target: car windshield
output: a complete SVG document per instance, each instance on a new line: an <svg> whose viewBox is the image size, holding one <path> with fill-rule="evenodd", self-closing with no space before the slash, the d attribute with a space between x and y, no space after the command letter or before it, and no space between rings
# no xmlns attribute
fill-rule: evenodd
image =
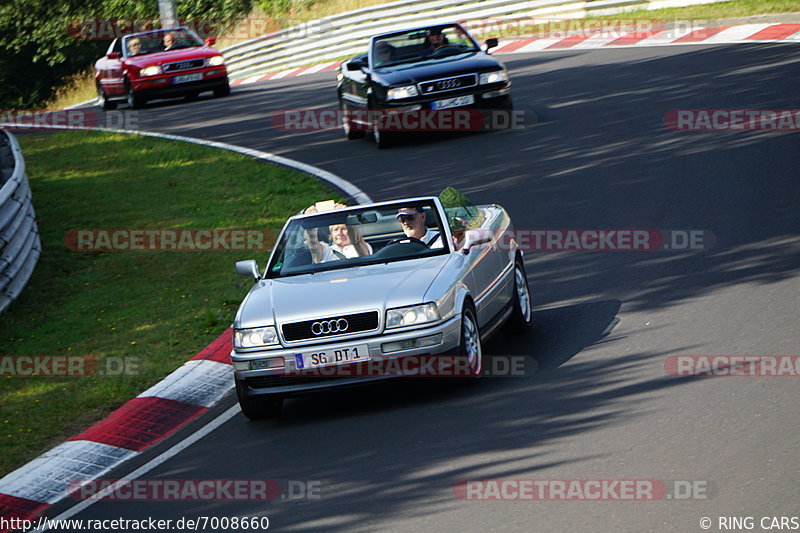
<svg viewBox="0 0 800 533"><path fill-rule="evenodd" d="M267 270L267 278L273 278L312 273L371 264L396 262L449 253L449 247L434 203L430 200L407 203L396 203L378 207L352 208L327 211L292 219L287 225L276 247Z"/></svg>
<svg viewBox="0 0 800 533"><path fill-rule="evenodd" d="M416 63L424 61L434 61L468 53L473 53L480 50L477 44L461 26L454 24L449 24L380 36L373 40L370 53L374 67L383 67L406 63Z"/></svg>
<svg viewBox="0 0 800 533"><path fill-rule="evenodd" d="M176 50L192 47L202 46L205 44L195 34L186 29L169 29L135 34L124 38L122 48L126 57Z"/></svg>

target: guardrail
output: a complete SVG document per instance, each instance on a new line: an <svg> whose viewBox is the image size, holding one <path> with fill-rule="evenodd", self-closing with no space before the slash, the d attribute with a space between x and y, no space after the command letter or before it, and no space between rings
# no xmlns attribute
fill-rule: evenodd
<svg viewBox="0 0 800 533"><path fill-rule="evenodd" d="M371 35L413 27L461 20L472 31L490 19L520 19L545 21L557 18L582 18L588 15L599 16L616 14L637 9L650 9L712 3L729 0L587 0L399 0L322 18L228 47L222 50L231 78L240 79L270 72L294 68L356 54L365 51Z"/></svg>
<svg viewBox="0 0 800 533"><path fill-rule="evenodd" d="M0 313L20 294L33 272L41 251L41 246L33 208L31 201L31 193L26 173L24 159L19 145L13 134L0 129Z"/></svg>

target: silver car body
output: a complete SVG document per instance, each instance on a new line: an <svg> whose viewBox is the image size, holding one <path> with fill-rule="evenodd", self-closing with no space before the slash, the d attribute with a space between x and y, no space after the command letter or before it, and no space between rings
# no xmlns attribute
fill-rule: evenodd
<svg viewBox="0 0 800 533"><path fill-rule="evenodd" d="M234 347L231 357L240 394L246 397L259 397L269 395L291 396L329 387L355 384L382 378L361 376L306 380L286 377L298 371L296 354L310 351L330 353L339 348L351 346L368 346L370 360L451 353L457 352L461 339L461 316L466 302L473 302L482 336L489 334L510 315L514 300L514 263L519 254L509 214L499 205L476 206L482 215L480 227L465 232L466 245L456 249L449 225L444 222L440 227L446 237L443 253L439 255L275 278L257 269L252 261L237 263L237 271L242 275L252 274L256 282L239 308L233 326L235 330L276 326L280 344L268 349ZM374 328L353 333L331 334L321 338L287 339L284 329L289 324L310 321L332 325L339 317L377 312L377 323ZM435 302L441 319L433 323L387 330L385 323L388 309ZM426 197L356 206L340 212L391 207L420 202L431 202L440 221L447 221L447 215L438 197ZM421 338L434 345L386 352L386 344ZM279 243L291 222L318 215L299 215L289 220L278 238ZM277 252L277 248L272 252L271 265Z"/></svg>

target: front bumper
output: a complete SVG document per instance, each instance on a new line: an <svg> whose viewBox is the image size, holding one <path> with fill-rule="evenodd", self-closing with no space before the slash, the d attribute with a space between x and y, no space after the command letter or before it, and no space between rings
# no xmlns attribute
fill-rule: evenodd
<svg viewBox="0 0 800 533"><path fill-rule="evenodd" d="M399 109L419 106L419 109L429 110L433 109L433 102L470 95L474 96L474 103L466 106L455 107L450 109L505 109L509 106L511 91L511 82L469 87L459 90L439 93L422 97L416 97L399 100L383 101L381 106L385 109Z"/></svg>
<svg viewBox="0 0 800 533"><path fill-rule="evenodd" d="M216 67L198 73L196 72L182 73L168 76L162 75L138 79L133 82L133 88L136 93L148 99L153 98L176 96L212 90L225 87L229 85L226 68L222 67ZM174 79L181 74L202 74L204 78L200 80L182 83L175 83Z"/></svg>
<svg viewBox="0 0 800 533"><path fill-rule="evenodd" d="M433 326L368 337L355 337L350 340L321 344L308 345L246 353L232 352L231 357L234 367L234 375L240 386L240 393L247 397L256 397L269 395L296 396L331 388L356 385L398 377L394 375L379 375L374 369L393 368L392 363L400 363L404 358L452 353L460 347L461 316L457 316ZM364 362L323 367L313 372L304 372L298 369L295 362L295 354L300 353L328 351L329 353L340 347L365 344L369 347L369 360ZM438 343L418 348L405 349L384 353L384 347L391 343L408 343L418 338L442 338ZM269 358L283 358L284 367L259 370L241 370L252 362Z"/></svg>

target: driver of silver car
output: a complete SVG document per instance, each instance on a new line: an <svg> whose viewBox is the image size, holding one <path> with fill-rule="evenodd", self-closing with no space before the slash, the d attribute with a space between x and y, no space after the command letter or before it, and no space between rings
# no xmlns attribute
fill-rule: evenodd
<svg viewBox="0 0 800 533"><path fill-rule="evenodd" d="M426 214L421 206L415 207L406 207L398 209L396 217L399 221L403 231L407 237L418 239L432 249L443 248L443 241L439 232L435 230L430 230L425 226Z"/></svg>

